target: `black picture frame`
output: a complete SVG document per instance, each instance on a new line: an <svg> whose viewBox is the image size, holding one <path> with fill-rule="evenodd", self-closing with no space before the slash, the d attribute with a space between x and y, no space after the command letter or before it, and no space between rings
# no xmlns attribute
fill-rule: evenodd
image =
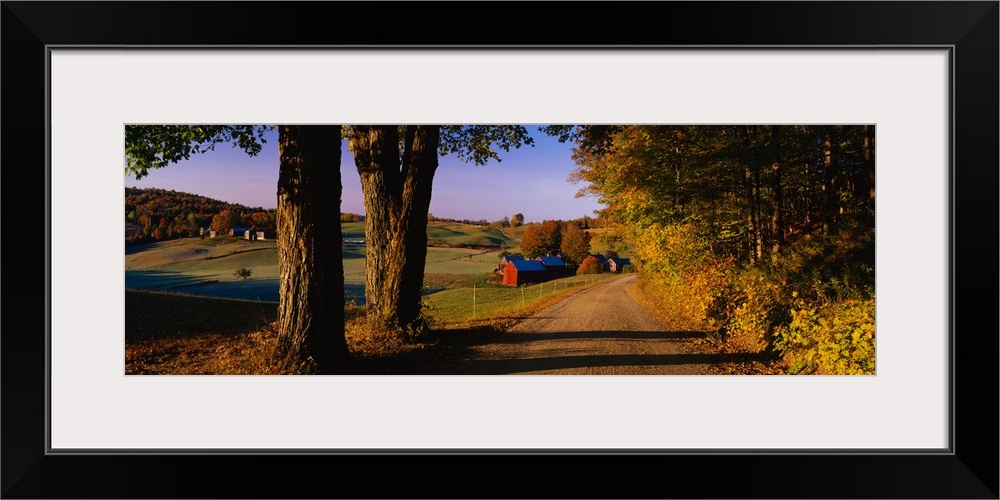
<svg viewBox="0 0 1000 500"><path fill-rule="evenodd" d="M319 454L48 454L46 449L47 299L47 238L34 231L17 230L3 246L4 261L30 274L8 279L5 292L2 343L2 494L4 498L196 498L416 497L794 498L998 498L997 302L998 152L998 55L1000 2L675 2L555 3L544 9L536 3L492 3L153 2L4 2L2 8L2 155L5 228L41 227L41 216L48 213L46 180L47 116L47 46L384 46L565 46L626 47L630 46L951 47L954 107L951 223L952 399L952 450L942 454L695 453L691 454L374 453L350 456ZM314 476L315 467L331 472ZM453 22L455 13L467 22Z"/></svg>

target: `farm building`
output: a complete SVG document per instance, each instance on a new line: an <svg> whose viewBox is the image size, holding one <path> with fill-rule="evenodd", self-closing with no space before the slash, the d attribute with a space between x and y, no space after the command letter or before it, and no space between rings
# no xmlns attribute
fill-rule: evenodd
<svg viewBox="0 0 1000 500"><path fill-rule="evenodd" d="M538 283L546 280L548 276L548 272L543 264L536 260L509 260L504 270L503 283L506 285L518 286L525 283Z"/></svg>
<svg viewBox="0 0 1000 500"><path fill-rule="evenodd" d="M142 225L127 223L126 221L124 231L124 235L125 239L129 239L142 234L143 229Z"/></svg>
<svg viewBox="0 0 1000 500"><path fill-rule="evenodd" d="M276 235L274 231L262 230L250 229L245 232L244 238L249 241L264 240L272 240L276 238Z"/></svg>
<svg viewBox="0 0 1000 500"><path fill-rule="evenodd" d="M232 236L240 237L244 237L248 230L248 228L244 227L240 227L236 228L231 228L229 231L229 235Z"/></svg>
<svg viewBox="0 0 1000 500"><path fill-rule="evenodd" d="M610 272L614 273L618 273L622 272L623 267L630 264L630 259L626 258L618 258L614 258L608 259L608 268Z"/></svg>
<svg viewBox="0 0 1000 500"><path fill-rule="evenodd" d="M521 255L509 255L504 257L503 257L498 265L493 271L499 274L504 274L506 267L507 263L514 260L518 260L523 261L524 257Z"/></svg>
<svg viewBox="0 0 1000 500"><path fill-rule="evenodd" d="M608 268L608 258L606 257L602 254L593 254L593 255L600 263L603 269L607 270Z"/></svg>
<svg viewBox="0 0 1000 500"><path fill-rule="evenodd" d="M540 256L535 259L544 266L550 278L555 278L560 277L566 274L567 268L565 262L559 256Z"/></svg>

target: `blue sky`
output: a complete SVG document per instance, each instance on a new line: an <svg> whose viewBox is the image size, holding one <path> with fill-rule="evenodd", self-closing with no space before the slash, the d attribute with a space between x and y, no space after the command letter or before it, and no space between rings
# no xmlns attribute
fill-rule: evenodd
<svg viewBox="0 0 1000 500"><path fill-rule="evenodd" d="M570 157L572 145L559 143L556 139L539 132L537 125L526 126L536 145L506 152L499 151L502 162L492 161L483 167L461 162L451 155L439 158L439 166L434 179L430 212L437 217L494 221L518 212L523 213L527 221L541 221L547 219L574 219L586 215L591 216L602 207L593 197L576 198L574 194L585 185L571 183L566 179L576 166ZM253 158L227 144L218 145L214 151L194 156L189 160L150 172L138 182L132 174L125 177L125 186L152 187L186 192L253 207L275 208L278 170L277 132L269 132L261 154ZM341 211L346 212L365 213L359 179L350 151L344 143L341 173L344 187Z"/></svg>

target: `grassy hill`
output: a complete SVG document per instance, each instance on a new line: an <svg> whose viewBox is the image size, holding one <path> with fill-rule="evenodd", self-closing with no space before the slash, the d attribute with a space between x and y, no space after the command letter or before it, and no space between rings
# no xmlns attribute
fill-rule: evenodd
<svg viewBox="0 0 1000 500"><path fill-rule="evenodd" d="M277 247L274 241L251 241L222 235L216 238L189 238L127 247L125 257L125 285L128 289L166 291L197 295L273 302L278 300L278 268ZM455 276L487 276L499 260L496 249L481 246L498 247L501 243L515 248L518 241L493 228L451 223L433 222L429 224L429 239L444 246L428 248L426 273L433 282L453 281ZM365 247L349 245L343 250L346 299L363 304ZM352 222L341 225L345 240L364 240L364 222ZM250 268L253 274L246 281L233 273L240 268Z"/></svg>
<svg viewBox="0 0 1000 500"><path fill-rule="evenodd" d="M279 277L277 247L274 241L251 241L222 235L216 238L201 238L195 237L127 247L125 251L125 285L126 289L164 291L214 297L278 302L278 281ZM470 286L474 282L484 283L499 261L499 245L504 243L511 252L517 252L524 227L500 229L458 223L432 222L428 226L429 242L441 245L428 248L425 271L425 282L429 294L457 286ZM365 250L364 245L347 245L343 251L346 300L364 304ZM342 224L344 240L364 240L364 222ZM253 273L246 281L233 273L239 268L248 268ZM600 252L602 247L595 238L593 252Z"/></svg>
<svg viewBox="0 0 1000 500"><path fill-rule="evenodd" d="M428 246L474 247L478 246L493 247L498 247L502 244L508 247L516 245L521 236L513 237L509 235L510 229L501 230L485 226L479 227L467 224L435 221L428 223ZM365 236L365 222L350 222L342 224L343 239L348 240L363 240Z"/></svg>
<svg viewBox="0 0 1000 500"><path fill-rule="evenodd" d="M512 238L499 229L486 226L478 226L458 223L440 222L430 222L428 226L428 245L433 246L475 246L498 247L502 244L508 247L516 245L519 240Z"/></svg>
<svg viewBox="0 0 1000 500"><path fill-rule="evenodd" d="M341 224L342 230L342 237L346 240L363 240L365 237L365 222L347 222Z"/></svg>

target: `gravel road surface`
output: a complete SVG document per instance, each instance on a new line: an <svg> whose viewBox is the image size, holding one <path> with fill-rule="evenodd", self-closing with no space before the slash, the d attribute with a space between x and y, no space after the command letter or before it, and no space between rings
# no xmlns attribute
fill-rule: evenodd
<svg viewBox="0 0 1000 500"><path fill-rule="evenodd" d="M713 356L699 353L691 346L691 339L702 335L691 332L671 332L630 295L628 288L637 281L633 274L579 292L523 320L509 331L495 336L488 342L470 346L467 355L446 371L457 374L539 374L690 375L711 373Z"/></svg>

